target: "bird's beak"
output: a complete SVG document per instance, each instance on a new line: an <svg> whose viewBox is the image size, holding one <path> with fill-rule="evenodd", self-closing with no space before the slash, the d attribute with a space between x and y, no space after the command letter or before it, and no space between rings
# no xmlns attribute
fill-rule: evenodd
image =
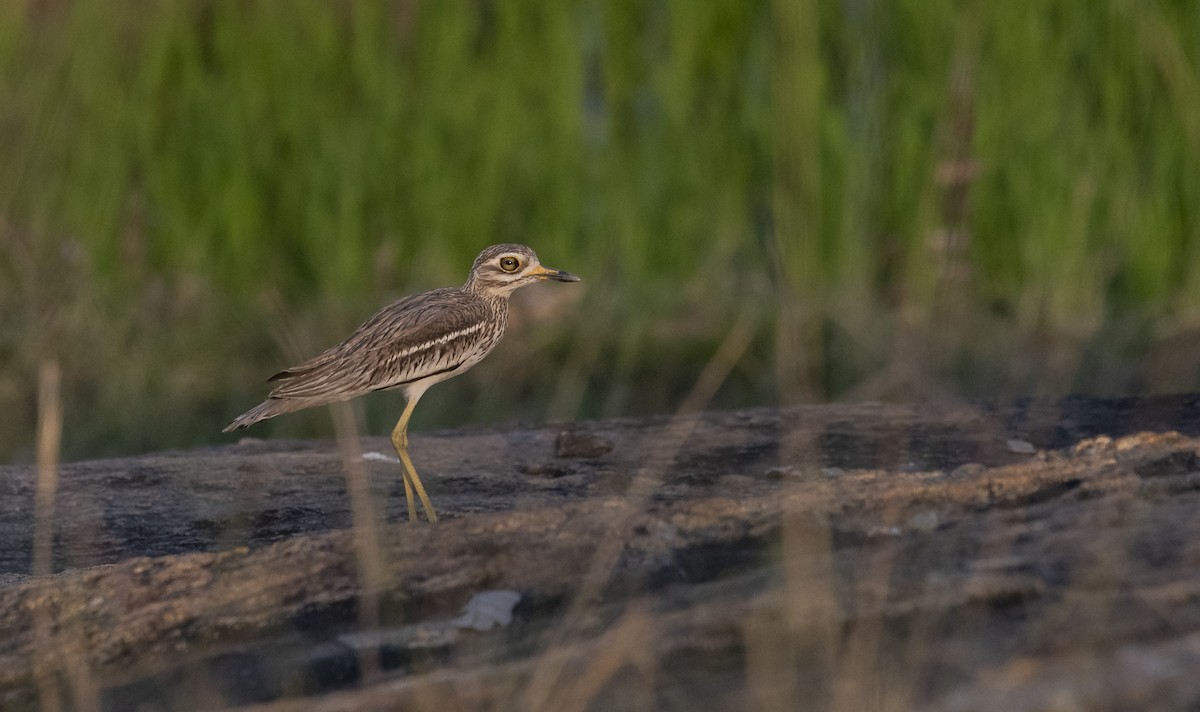
<svg viewBox="0 0 1200 712"><path fill-rule="evenodd" d="M530 271L530 274L535 276L541 280L551 280L563 282L579 282L580 278L567 272L538 265Z"/></svg>

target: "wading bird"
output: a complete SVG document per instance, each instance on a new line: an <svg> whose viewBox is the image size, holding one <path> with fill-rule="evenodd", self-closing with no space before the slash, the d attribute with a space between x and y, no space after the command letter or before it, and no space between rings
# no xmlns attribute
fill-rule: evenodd
<svg viewBox="0 0 1200 712"><path fill-rule="evenodd" d="M572 283L580 279L566 272L542 266L533 250L523 245L505 244L491 246L477 256L465 285L438 289L400 299L371 317L346 340L311 359L269 378L279 383L264 402L236 418L224 431L228 432L282 414L320 405L347 400L378 390L401 388L407 404L390 437L401 463L410 523L416 520L414 488L429 522L438 518L407 452L407 425L417 403L428 387L464 372L484 358L500 340L507 326L509 297L515 289L544 279Z"/></svg>

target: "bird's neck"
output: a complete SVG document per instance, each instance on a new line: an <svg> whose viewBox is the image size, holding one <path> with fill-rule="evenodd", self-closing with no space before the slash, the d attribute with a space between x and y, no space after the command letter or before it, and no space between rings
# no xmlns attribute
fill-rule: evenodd
<svg viewBox="0 0 1200 712"><path fill-rule="evenodd" d="M488 288L480 284L473 279L469 279L463 286L463 290L473 295L488 304L493 311L507 313L509 298L511 295L511 290L502 291Z"/></svg>
<svg viewBox="0 0 1200 712"><path fill-rule="evenodd" d="M487 286L472 278L463 285L463 290L472 294L484 300L501 304L506 304L513 290L498 288L495 286Z"/></svg>

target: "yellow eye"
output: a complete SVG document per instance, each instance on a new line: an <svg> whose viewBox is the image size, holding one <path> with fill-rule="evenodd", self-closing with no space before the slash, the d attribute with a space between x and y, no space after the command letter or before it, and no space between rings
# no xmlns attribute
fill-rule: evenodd
<svg viewBox="0 0 1200 712"><path fill-rule="evenodd" d="M515 272L520 267L520 263L518 259L512 256L506 256L501 259L499 263L502 270L509 273Z"/></svg>

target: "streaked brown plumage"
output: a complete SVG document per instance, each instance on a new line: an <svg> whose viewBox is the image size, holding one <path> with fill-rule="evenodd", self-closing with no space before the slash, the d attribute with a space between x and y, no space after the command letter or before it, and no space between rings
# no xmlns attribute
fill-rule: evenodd
<svg viewBox="0 0 1200 712"><path fill-rule="evenodd" d="M523 245L507 244L488 247L476 259L467 282L461 287L442 288L398 300L375 314L346 340L311 359L279 373L268 380L280 382L263 403L241 415L225 428L226 432L283 414L314 406L347 400L376 390L402 388L408 402L391 438L405 471L405 485L411 522L416 516L411 489L415 487L430 521L437 519L407 454L407 423L418 399L432 385L464 372L484 358L500 340L507 325L509 295L517 288L540 280L579 281L572 274L542 267L534 251Z"/></svg>

